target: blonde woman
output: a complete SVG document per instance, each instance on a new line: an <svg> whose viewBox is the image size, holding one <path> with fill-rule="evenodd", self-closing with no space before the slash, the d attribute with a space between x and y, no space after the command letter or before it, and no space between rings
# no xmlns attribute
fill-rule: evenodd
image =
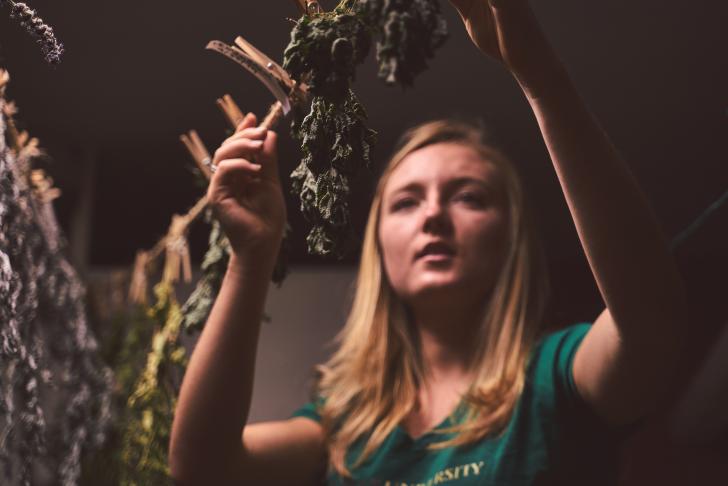
<svg viewBox="0 0 728 486"><path fill-rule="evenodd" d="M435 121L407 131L380 179L368 218L352 310L339 337L339 348L321 368L315 398L284 421L247 424L260 319L286 216L277 168L276 135L254 127L257 120L251 114L214 155L218 168L207 194L234 250L224 283L185 376L173 428L170 457L172 475L183 484L307 485L312 484L433 485L447 482L461 485L602 484L611 479L614 465L597 445L611 442L624 428L647 415L668 391L687 314L684 291L658 223L628 169L579 98L524 0L453 0L473 41L483 52L503 63L519 83L537 119L591 268L607 307L592 324L580 323L554 333L543 334L544 276L518 178L508 160L484 141L480 129L460 122Z"/></svg>

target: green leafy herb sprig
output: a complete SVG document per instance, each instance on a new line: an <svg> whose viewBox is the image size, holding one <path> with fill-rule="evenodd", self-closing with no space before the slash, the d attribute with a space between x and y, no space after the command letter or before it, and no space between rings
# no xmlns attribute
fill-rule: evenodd
<svg viewBox="0 0 728 486"><path fill-rule="evenodd" d="M307 81L311 93L315 96L322 96L332 100L341 101L348 95L350 81L354 79L356 66L364 61L370 49L371 36L363 17L352 11L335 11L314 16L303 16L297 23L291 33L291 41L284 53L284 61L283 66L293 78L299 81L306 75L310 76Z"/></svg>
<svg viewBox="0 0 728 486"><path fill-rule="evenodd" d="M162 282L153 289L158 301L149 311L149 317L160 325L152 337L151 348L147 356L146 363L142 372L135 384L127 403L126 419L122 436L122 449L121 456L123 465L120 484L126 486L149 484L167 484L169 480L169 470L167 459L172 420L179 390L179 380L187 364L186 351L179 341L182 318L182 313L175 297L173 284L166 282Z"/></svg>
<svg viewBox="0 0 728 486"><path fill-rule="evenodd" d="M340 258L355 246L350 229L350 213L348 199L351 189L351 183L362 167L371 168L370 151L376 140L376 132L366 127L366 112L350 89L344 103L333 102L322 96L315 97L312 101L310 113L300 122L294 119L292 130L294 137L302 142L303 159L291 175L293 193L300 195L302 215L314 225L307 238L309 253L323 255L332 254Z"/></svg>
<svg viewBox="0 0 728 486"><path fill-rule="evenodd" d="M368 25L375 26L377 41L376 53L379 64L379 77L391 85L398 83L404 86L411 86L416 76L428 68L427 60L434 57L434 51L443 45L448 36L446 22L441 13L439 2L432 0L366 0L357 3L357 9L366 19Z"/></svg>
<svg viewBox="0 0 728 486"><path fill-rule="evenodd" d="M312 96L309 113L294 109L291 135L301 143L303 159L291 175L293 193L299 196L303 215L313 226L307 237L309 253L342 257L355 247L350 221L349 198L353 182L363 168L371 169L371 149L376 140L376 132L368 128L366 111L351 89L356 67L364 61L373 39L377 38L377 58L380 65L379 74L389 85L396 82L406 86L412 85L415 76L426 69L428 60L447 37L446 29L437 0L342 0L333 11L304 15L299 19L291 33L291 40L284 53L283 66L296 81L306 83Z"/></svg>
<svg viewBox="0 0 728 486"><path fill-rule="evenodd" d="M218 221L210 217L212 226L209 238L209 246L204 256L201 267L202 275L194 290L185 303L182 308L183 319L182 326L187 333L201 332L210 313L212 307L221 287L230 257L230 245L222 230ZM274 283L280 286L288 273L287 257L289 250L291 227L286 225L283 241L272 277ZM269 320L268 316L264 316L264 320Z"/></svg>

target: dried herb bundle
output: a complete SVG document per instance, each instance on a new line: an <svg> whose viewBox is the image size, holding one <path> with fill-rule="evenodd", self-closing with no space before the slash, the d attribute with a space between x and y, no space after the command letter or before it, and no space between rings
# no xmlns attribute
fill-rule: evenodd
<svg viewBox="0 0 728 486"><path fill-rule="evenodd" d="M0 6L8 5L10 9L10 17L18 21L23 28L34 38L39 45L47 62L54 64L60 63L61 57L64 51L64 47L57 39L52 28L41 19L34 10L25 3L12 0L0 0Z"/></svg>
<svg viewBox="0 0 728 486"><path fill-rule="evenodd" d="M208 243L208 248L204 256L201 267L202 275L195 288L183 306L182 311L183 316L182 327L187 333L200 332L203 328L220 289L227 267L230 255L229 243L218 222L208 212L208 220L212 225ZM272 281L280 286L287 274L287 257L289 250L291 227L286 225L280 252L272 276Z"/></svg>
<svg viewBox="0 0 728 486"><path fill-rule="evenodd" d="M12 121L7 116L7 103L0 96L0 364L0 475L2 484L33 484L33 469L42 468L52 475L54 484L73 485L79 478L81 454L100 445L104 441L110 418L111 373L98 358L96 340L88 325L85 309L85 288L64 255L64 242L49 201L37 194L30 180L31 159L40 153L32 147L17 145L12 151L6 144L6 129ZM55 401L49 400L49 393L53 394Z"/></svg>
<svg viewBox="0 0 728 486"><path fill-rule="evenodd" d="M123 466L121 470L120 484L124 486L152 484L167 484L169 480L169 470L167 462L168 446L171 430L171 425L182 375L187 364L186 351L179 341L182 318L182 314L174 294L174 289L172 283L162 282L155 287L156 303L147 314L158 327L151 339L151 348L147 356L144 368L137 380L128 399L123 433L121 457Z"/></svg>
<svg viewBox="0 0 728 486"><path fill-rule="evenodd" d="M283 66L296 81L308 83L312 99L310 110L306 115L295 109L291 135L301 143L304 158L291 175L293 192L300 197L302 214L314 226L307 237L309 253L342 257L355 247L350 226L349 199L353 182L363 168L371 168L370 151L377 134L366 126L366 112L351 89L356 67L366 58L373 38L377 38L377 58L380 64L379 74L389 85L396 82L410 87L416 75L426 69L427 61L447 37L445 23L437 0L342 0L332 12L306 14L299 19L291 33L291 40L285 51Z"/></svg>
<svg viewBox="0 0 728 486"><path fill-rule="evenodd" d="M209 240L209 246L203 258L201 269L203 274L189 298L182 308L183 318L183 328L188 332L196 332L202 330L219 291L229 260L229 244L217 221L213 221Z"/></svg>
<svg viewBox="0 0 728 486"><path fill-rule="evenodd" d="M300 195L302 215L314 225L307 238L309 253L342 257L355 246L351 236L348 198L352 182L362 168L370 168L370 150L376 139L376 133L365 126L366 112L350 89L343 103L333 102L319 95L312 100L310 113L301 121L294 119L292 126L293 136L302 142L303 160L291 175L293 194Z"/></svg>
<svg viewBox="0 0 728 486"><path fill-rule="evenodd" d="M310 92L314 95L337 101L343 100L348 94L350 83L354 78L356 66L364 61L369 51L371 36L362 16L357 15L353 10L339 9L331 13L324 13L313 17L303 16L296 24L291 33L291 40L284 53L283 68L287 70L293 79L300 81L307 75Z"/></svg>
<svg viewBox="0 0 728 486"><path fill-rule="evenodd" d="M439 2L435 0L368 0L358 2L357 9L367 20L367 24L375 27L378 39L376 53L379 64L379 76L389 84L399 83L404 86L412 86L415 77L427 68L427 60L433 58L435 50L444 44L448 35L445 20L441 13Z"/></svg>

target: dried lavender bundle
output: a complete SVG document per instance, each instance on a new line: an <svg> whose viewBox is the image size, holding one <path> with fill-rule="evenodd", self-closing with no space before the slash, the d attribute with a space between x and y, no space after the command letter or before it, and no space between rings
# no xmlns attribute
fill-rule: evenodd
<svg viewBox="0 0 728 486"><path fill-rule="evenodd" d="M47 62L54 64L60 63L61 57L64 51L63 45L58 41L52 28L41 19L34 10L25 3L12 0L0 0L0 6L7 5L10 9L10 18L17 20L20 24L38 43Z"/></svg>
<svg viewBox="0 0 728 486"><path fill-rule="evenodd" d="M84 287L63 254L63 242L50 203L35 196L25 173L19 169L33 165L22 157L33 156L34 151L13 153L5 144L4 99L0 98L0 360L3 364L0 374L0 481L4 484L32 484L34 467L43 467L52 472L56 484L75 485L80 472L80 457L82 452L102 443L110 419L109 406L111 375L98 359L95 339L87 326L84 303Z"/></svg>

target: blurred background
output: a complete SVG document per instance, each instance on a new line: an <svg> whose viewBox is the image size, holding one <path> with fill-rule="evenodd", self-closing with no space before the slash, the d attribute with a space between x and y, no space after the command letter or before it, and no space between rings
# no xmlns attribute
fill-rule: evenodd
<svg viewBox="0 0 728 486"><path fill-rule="evenodd" d="M48 153L47 170L63 193L54 203L75 266L89 282L107 281L114 272L130 270L137 249L149 249L167 230L172 214L185 212L204 192L192 175L193 164L178 136L195 128L212 152L226 136L227 126L214 101L228 92L244 110L263 116L274 99L256 79L225 58L203 48L210 39L230 42L240 34L273 59L281 60L297 11L292 0L260 2L177 2L39 1L31 2L67 47L62 63L54 68L45 64L34 42L6 15L0 15L0 64L12 77L7 95L20 106L19 121ZM728 29L728 7L721 2L662 0L596 2L531 0L534 10L585 100L630 165L668 235L675 237L728 189ZM368 112L370 125L380 136L372 159L379 168L404 129L430 119L449 116L479 117L487 123L494 139L521 171L549 259L553 292L549 325L556 327L596 318L603 305L582 250L557 180L530 109L511 76L472 46L454 10L442 1L451 36L411 89L389 88L377 79L373 55L358 70L354 88ZM664 417L647 426L625 449L623 484L722 484L728 473L724 461L728 447L728 422L700 405L727 394L714 384L728 363L709 362L728 321L726 309L728 220L724 206L699 232L676 251L690 290L695 316L690 369L685 370L685 381L708 365L707 386L695 385L683 403L680 422ZM290 276L280 289L272 289L266 310L273 321L264 327L258 361L252 418L258 421L284 417L306 400L312 365L326 358L326 344L344 320L358 255L338 261L307 255L305 247L306 224L299 215L297 198L288 194L289 219L293 230ZM281 176L285 183L301 157L284 124L279 127ZM353 208L355 230L361 235L375 177L373 173L356 187ZM201 223L193 226L190 241L193 263L199 264L210 228ZM335 3L323 0L326 9Z"/></svg>

